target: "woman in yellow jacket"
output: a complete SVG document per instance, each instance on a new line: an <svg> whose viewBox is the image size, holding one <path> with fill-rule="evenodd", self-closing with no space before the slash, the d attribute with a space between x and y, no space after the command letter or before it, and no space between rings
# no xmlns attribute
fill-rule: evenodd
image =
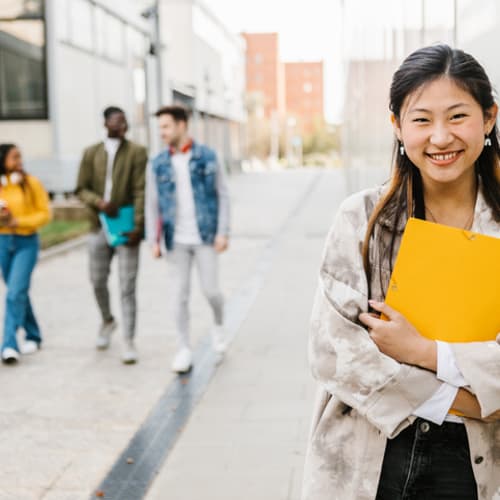
<svg viewBox="0 0 500 500"><path fill-rule="evenodd" d="M28 354L36 352L40 347L42 341L39 327L34 314L28 294L32 272L36 263L39 249L38 229L49 221L50 217L49 199L47 194L39 180L23 172L21 151L13 144L0 144L0 266L7 289L4 323L4 332L1 353L2 361L13 364L19 360L19 353ZM21 327L26 331L26 338L19 350L16 336L17 330Z"/></svg>

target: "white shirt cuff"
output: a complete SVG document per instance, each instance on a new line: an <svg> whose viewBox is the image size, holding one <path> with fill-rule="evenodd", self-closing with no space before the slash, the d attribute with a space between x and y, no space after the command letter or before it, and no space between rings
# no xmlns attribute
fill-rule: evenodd
<svg viewBox="0 0 500 500"><path fill-rule="evenodd" d="M438 425L442 425L454 401L458 391L458 387L451 385L447 383L443 383L439 389L426 401L413 412L415 416L423 418L432 422Z"/></svg>
<svg viewBox="0 0 500 500"><path fill-rule="evenodd" d="M436 341L437 345L437 378L442 381L457 387L463 387L468 385L456 363L455 357L448 342Z"/></svg>

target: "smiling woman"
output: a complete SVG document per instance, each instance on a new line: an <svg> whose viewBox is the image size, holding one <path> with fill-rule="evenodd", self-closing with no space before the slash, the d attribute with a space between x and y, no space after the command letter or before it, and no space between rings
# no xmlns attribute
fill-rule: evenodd
<svg viewBox="0 0 500 500"><path fill-rule="evenodd" d="M443 44L418 50L409 56L394 75L389 97L395 136L392 177L389 184L353 195L342 203L326 243L311 323L309 353L313 374L320 384L304 479L303 500L494 500L500 493L500 444L496 438L500 430L500 334L495 342L453 343L426 340L404 316L383 303L406 221L412 216L500 238L500 184L498 177L500 150L495 122L497 110L488 76L472 56ZM388 320L379 319L381 312Z"/></svg>

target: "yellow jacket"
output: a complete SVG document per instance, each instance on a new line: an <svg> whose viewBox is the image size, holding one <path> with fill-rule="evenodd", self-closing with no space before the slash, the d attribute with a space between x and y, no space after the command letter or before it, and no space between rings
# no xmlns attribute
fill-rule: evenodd
<svg viewBox="0 0 500 500"><path fill-rule="evenodd" d="M22 188L20 184L12 184L9 179L7 185L0 185L0 199L4 202L14 218L18 222L15 228L0 226L0 234L7 234L30 235L35 233L50 220L51 214L48 195L40 181L35 177L28 175Z"/></svg>

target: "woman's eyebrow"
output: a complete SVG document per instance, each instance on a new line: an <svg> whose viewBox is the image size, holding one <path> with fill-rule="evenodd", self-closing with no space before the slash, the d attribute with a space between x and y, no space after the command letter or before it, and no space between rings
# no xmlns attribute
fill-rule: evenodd
<svg viewBox="0 0 500 500"><path fill-rule="evenodd" d="M432 111L428 109L424 108L413 108L409 110L409 113L418 113L416 112L425 113L432 113ZM458 103L448 107L445 111L451 111L459 107L466 107L470 106L469 104L465 103Z"/></svg>

